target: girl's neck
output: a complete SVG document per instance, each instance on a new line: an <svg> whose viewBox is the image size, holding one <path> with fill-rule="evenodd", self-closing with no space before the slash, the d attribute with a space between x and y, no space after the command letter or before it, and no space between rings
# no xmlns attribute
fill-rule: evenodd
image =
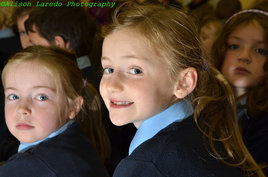
<svg viewBox="0 0 268 177"><path fill-rule="evenodd" d="M236 98L238 99L242 97L246 94L247 90L244 88L233 88L234 92Z"/></svg>

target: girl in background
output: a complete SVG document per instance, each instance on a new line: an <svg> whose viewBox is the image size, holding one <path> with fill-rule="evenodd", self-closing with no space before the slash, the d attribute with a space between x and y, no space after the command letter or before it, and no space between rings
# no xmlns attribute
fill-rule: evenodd
<svg viewBox="0 0 268 177"><path fill-rule="evenodd" d="M256 9L250 9L248 10L240 11L228 19L219 37L214 44L214 63L221 71L231 85L236 96L237 108L237 113L240 123L245 144L250 152L257 162L268 164L268 113L268 96L267 92L268 88L268 64L267 60L268 28L268 12ZM267 167L264 172L268 174Z"/></svg>
<svg viewBox="0 0 268 177"><path fill-rule="evenodd" d="M233 167L238 167L247 175L265 176L247 150L240 135L235 109L232 91L224 77L203 58L197 28L189 16L173 7L149 4L141 5L133 3L125 3L116 10L113 18L113 22L104 32L104 39L102 55L102 66L104 70L100 85L100 93L109 111L111 121L118 126L132 123L136 126L137 131L130 145L129 156L122 160L115 170L114 177L164 176L175 177L193 176L197 177L212 176L243 176L243 172Z"/></svg>

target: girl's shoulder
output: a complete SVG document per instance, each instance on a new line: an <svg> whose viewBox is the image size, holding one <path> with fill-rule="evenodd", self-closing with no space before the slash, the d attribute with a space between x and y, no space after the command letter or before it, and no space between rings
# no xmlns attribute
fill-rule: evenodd
<svg viewBox="0 0 268 177"><path fill-rule="evenodd" d="M135 149L132 154L125 159L127 161L132 163L130 164L138 164L141 162L146 162L150 164L163 174L170 176L210 176L207 174L211 174L211 176L242 176L239 170L228 166L224 164L220 161L211 156L208 150L209 146L204 135L200 132L196 125L194 121L193 116L192 116L180 122L175 122L170 125L161 131L152 138L148 140Z"/></svg>
<svg viewBox="0 0 268 177"><path fill-rule="evenodd" d="M36 176L40 176L40 174L46 174L43 176L49 176L53 177L56 173L58 177L59 176L79 176L79 174L85 174L85 176L93 176L104 177L109 176L105 168L101 163L99 158L94 148L90 142L83 136L77 123L72 123L74 124L69 125L67 129L60 134L52 138L46 140L35 146L34 146L22 153L18 153L11 158L5 165L6 166L2 168L6 171L14 169L18 170L15 175L9 175L16 177L25 177L30 175ZM2 172L0 167L0 176L2 177L1 172ZM31 168L31 174L28 169L28 168ZM21 173L26 175L17 175ZM76 166L72 164L80 164Z"/></svg>

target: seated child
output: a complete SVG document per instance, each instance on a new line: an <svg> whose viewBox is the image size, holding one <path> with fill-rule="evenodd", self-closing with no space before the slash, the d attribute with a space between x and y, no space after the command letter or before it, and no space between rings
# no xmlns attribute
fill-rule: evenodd
<svg viewBox="0 0 268 177"><path fill-rule="evenodd" d="M201 44L204 50L204 53L210 57L211 56L211 52L214 41L215 41L221 32L223 26L221 22L217 17L211 16L205 16L201 21L200 28L200 32L199 37L200 35Z"/></svg>
<svg viewBox="0 0 268 177"><path fill-rule="evenodd" d="M222 72L231 85L236 97L238 113L237 113L241 128L242 128L243 140L249 151L257 162L268 164L268 96L267 92L268 86L268 69L267 52L268 42L267 38L268 32L268 12L256 9L250 9L248 10L240 11L231 17L224 26L223 30L219 37L215 42L213 53L215 61L215 64ZM268 176L268 168L266 168L265 172Z"/></svg>
<svg viewBox="0 0 268 177"><path fill-rule="evenodd" d="M33 8L27 7L21 7L16 9L15 18L16 18L17 26L18 34L19 32L20 41L22 48L25 48L32 45L32 44L29 39L29 37L26 31L25 26L25 22L29 17L29 15Z"/></svg>
<svg viewBox="0 0 268 177"><path fill-rule="evenodd" d="M103 177L108 176L105 167L102 165L94 147L89 140L81 132L78 121L80 123L84 111L87 112L100 111L96 106L97 97L92 86L82 81L82 74L76 63L75 55L69 52L58 48L34 46L25 49L15 55L9 60L2 73L2 78L5 95L5 112L6 122L9 130L20 142L18 153L14 155L2 166L0 166L0 177L27 177L31 176L46 177L50 176L65 177L84 177L93 176ZM102 136L103 130L93 113L86 117L93 120L93 126L99 129L98 136ZM87 92L86 98L83 93Z"/></svg>
<svg viewBox="0 0 268 177"><path fill-rule="evenodd" d="M74 51L77 56L76 60L79 67L82 71L83 77L97 88L99 83L98 71L92 65L93 61L88 57L94 44L93 43L93 39L95 34L96 28L94 21L87 13L83 8L75 7L76 8L66 7L43 7L39 8L34 8L30 13L28 18L25 23L25 28L29 38L31 45L39 45L48 46L55 45L61 48L67 48Z"/></svg>
<svg viewBox="0 0 268 177"><path fill-rule="evenodd" d="M100 85L100 92L108 109L111 121L118 126L132 123L136 126L137 131L129 147L129 155L121 161L115 170L114 177L142 177L146 176L161 177L185 177L192 176L196 177L215 176L220 177L233 176L237 177L243 176L243 172L263 176L264 174L248 152L243 143L236 118L234 100L230 87L218 70L208 64L207 60L203 57L197 29L195 23L184 13L173 7L149 4L140 5L133 3L125 3L115 11L113 22L104 32L104 40L102 54L102 59L103 74Z"/></svg>

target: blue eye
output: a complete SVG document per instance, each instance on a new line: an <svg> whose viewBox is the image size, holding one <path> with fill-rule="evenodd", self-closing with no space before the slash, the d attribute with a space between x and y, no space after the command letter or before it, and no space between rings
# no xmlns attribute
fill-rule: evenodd
<svg viewBox="0 0 268 177"><path fill-rule="evenodd" d="M105 74L109 74L113 73L114 69L110 68L104 68L104 72Z"/></svg>
<svg viewBox="0 0 268 177"><path fill-rule="evenodd" d="M37 98L37 100L42 101L44 101L48 99L47 96L43 95L38 95Z"/></svg>
<svg viewBox="0 0 268 177"><path fill-rule="evenodd" d="M25 31L21 31L19 32L20 36L22 36L26 35L26 32Z"/></svg>
<svg viewBox="0 0 268 177"><path fill-rule="evenodd" d="M131 74L135 74L136 75L137 74L141 74L143 72L139 69L135 68L131 68L130 71Z"/></svg>
<svg viewBox="0 0 268 177"><path fill-rule="evenodd" d="M262 55L267 55L267 53L264 49L260 48L256 50L256 52Z"/></svg>
<svg viewBox="0 0 268 177"><path fill-rule="evenodd" d="M231 44L231 46L230 44L228 48L234 50L240 47L238 46L240 45L235 44Z"/></svg>
<svg viewBox="0 0 268 177"><path fill-rule="evenodd" d="M10 100L16 100L20 98L18 96L14 94L11 94L7 96L7 99Z"/></svg>

